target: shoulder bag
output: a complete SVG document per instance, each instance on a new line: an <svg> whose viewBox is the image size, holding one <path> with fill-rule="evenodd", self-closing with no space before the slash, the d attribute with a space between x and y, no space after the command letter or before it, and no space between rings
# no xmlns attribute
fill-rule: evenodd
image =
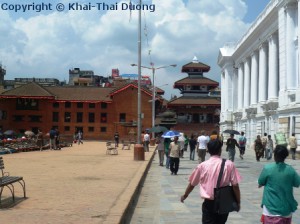
<svg viewBox="0 0 300 224"><path fill-rule="evenodd" d="M220 187L221 177L222 179L226 158L222 160L221 168L218 179L216 188L214 188L214 212L218 214L225 214L234 211L238 211L238 206L237 201L234 194L233 187L231 186Z"/></svg>

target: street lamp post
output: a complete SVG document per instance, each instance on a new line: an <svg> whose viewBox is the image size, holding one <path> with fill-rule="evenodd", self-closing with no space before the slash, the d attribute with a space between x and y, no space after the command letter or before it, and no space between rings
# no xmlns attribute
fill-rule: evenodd
<svg viewBox="0 0 300 224"><path fill-rule="evenodd" d="M177 65L175 64L163 66L158 67L154 67L154 65L155 64L151 63L152 66L151 67L143 66L141 64L141 68L144 68L152 70L152 128L155 127L155 102L156 94L155 79L154 81L155 75L155 71L159 69L170 67L176 67ZM152 138L156 137L155 136L155 134L153 131L152 133ZM139 65L133 64L131 65L133 66L137 66Z"/></svg>

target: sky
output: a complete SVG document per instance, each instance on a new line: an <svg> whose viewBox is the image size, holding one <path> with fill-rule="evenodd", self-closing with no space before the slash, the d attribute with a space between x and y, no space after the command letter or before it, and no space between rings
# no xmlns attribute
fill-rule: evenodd
<svg viewBox="0 0 300 224"><path fill-rule="evenodd" d="M68 70L78 67L82 70L93 70L96 75L109 76L113 68L118 68L121 74L138 73L137 68L130 65L138 63L138 10L128 10L129 1L134 6L138 5L139 0L89 0L80 0L76 1L64 0L0 0L0 62L7 71L5 79L10 80L17 78L56 78L61 81L68 80ZM167 66L173 64L177 64L176 68L170 67L155 70L155 85L165 90L165 97L168 101L174 95L180 96L180 92L172 87L174 82L188 76L186 73L181 73L181 67L191 61L195 55L200 62L210 65L211 69L205 76L220 82L220 68L217 64L219 50L226 42L236 42L246 31L251 24L271 0L147 0L142 0L145 8L142 12L142 66L151 67L150 62L154 63L154 67ZM152 71L148 69L142 69L142 75L149 75L152 79ZM59 11L63 5L65 10Z"/></svg>

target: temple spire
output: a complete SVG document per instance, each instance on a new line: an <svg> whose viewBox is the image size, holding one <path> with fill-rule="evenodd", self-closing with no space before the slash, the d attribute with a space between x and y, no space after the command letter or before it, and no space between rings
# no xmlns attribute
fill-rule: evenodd
<svg viewBox="0 0 300 224"><path fill-rule="evenodd" d="M192 61L194 63L199 63L199 62L196 56L195 55Z"/></svg>

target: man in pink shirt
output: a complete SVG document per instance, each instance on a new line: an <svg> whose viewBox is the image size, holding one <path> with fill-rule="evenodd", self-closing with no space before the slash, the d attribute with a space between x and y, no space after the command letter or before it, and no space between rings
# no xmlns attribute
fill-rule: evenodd
<svg viewBox="0 0 300 224"><path fill-rule="evenodd" d="M189 178L189 183L186 189L185 194L181 196L181 202L183 202L188 196L191 191L199 184L200 188L200 195L204 200L202 207L202 224L222 224L226 223L229 214L220 214L214 213L214 188L216 187L219 173L221 168L222 158L220 157L222 149L222 143L217 139L209 142L207 146L209 152L211 156L209 160L201 163L196 167ZM240 211L240 191L238 183L240 182L241 178L233 162L227 159L226 161L223 174L220 185L221 187L224 186L232 185L238 203L238 207Z"/></svg>

